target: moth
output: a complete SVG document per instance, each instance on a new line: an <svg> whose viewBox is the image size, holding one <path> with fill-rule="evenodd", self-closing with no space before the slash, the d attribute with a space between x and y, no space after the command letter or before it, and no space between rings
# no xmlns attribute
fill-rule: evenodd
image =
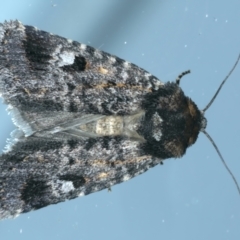
<svg viewBox="0 0 240 240"><path fill-rule="evenodd" d="M18 21L9 21L0 25L0 93L17 129L12 133L4 152L0 157L0 219L15 217L20 214L105 189L130 179L161 163L168 158L178 158L184 155L188 147L195 143L200 131L205 131L206 121L204 114L189 97L185 96L179 85L180 78L189 72L185 72L178 77L177 81L164 83L146 71L135 65L95 48L42 31L30 26L25 26Z"/></svg>

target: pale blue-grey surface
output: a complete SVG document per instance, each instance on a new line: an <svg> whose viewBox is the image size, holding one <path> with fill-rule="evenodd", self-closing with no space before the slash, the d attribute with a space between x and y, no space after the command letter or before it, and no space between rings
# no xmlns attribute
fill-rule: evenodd
<svg viewBox="0 0 240 240"><path fill-rule="evenodd" d="M223 1L215 0L173 0L169 1L157 0L101 0L79 1L75 0L65 1L61 0L49 1L36 0L2 1L0 5L0 22L11 19L18 19L25 24L85 43L118 56L142 67L164 81L175 80L176 76L183 71L191 69L192 73L182 79L181 85L186 94L192 98L201 109L207 104L222 80L232 67L240 51L240 35L239 31L240 21L240 0ZM103 240L134 239L200 240L204 239L233 240L240 239L240 197L232 180L220 161L216 152L204 135L200 134L199 138L195 145L188 150L186 155L180 159L166 161L163 166L159 166L136 178L125 183L113 187L110 194L106 190L87 196L22 215L14 220L0 221L0 238L4 240L21 239L46 239L57 240L74 239ZM212 136L239 182L240 181L240 67L239 65L206 115L208 120L207 132ZM0 146L3 150L6 139L14 127L2 103L1 108L1 131Z"/></svg>

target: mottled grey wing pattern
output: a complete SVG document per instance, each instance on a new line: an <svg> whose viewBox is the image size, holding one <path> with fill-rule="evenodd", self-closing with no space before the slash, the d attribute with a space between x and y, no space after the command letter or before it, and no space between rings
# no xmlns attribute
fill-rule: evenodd
<svg viewBox="0 0 240 240"><path fill-rule="evenodd" d="M144 70L119 58L85 45L24 25L17 21L11 21L0 25L0 93L10 112L17 129L13 134L5 152L0 158L0 218L12 217L25 212L98 191L129 179L142 173L169 157L181 157L185 152L187 147L194 143L200 128L200 113L190 99L186 98L177 84L164 84Z"/></svg>

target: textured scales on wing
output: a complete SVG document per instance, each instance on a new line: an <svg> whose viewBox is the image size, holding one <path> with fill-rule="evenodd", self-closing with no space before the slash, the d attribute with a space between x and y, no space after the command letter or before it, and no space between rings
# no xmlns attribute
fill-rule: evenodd
<svg viewBox="0 0 240 240"><path fill-rule="evenodd" d="M130 179L161 163L164 159L172 157L181 157L189 146L195 142L201 127L202 115L193 102L185 96L183 92L176 83L170 83L164 84L155 77L137 66L114 56L77 42L42 31L30 26L25 26L17 21L10 21L0 25L0 93L6 104L18 129L12 134L12 138L5 153L0 156L0 218L12 217L25 212L95 192Z"/></svg>

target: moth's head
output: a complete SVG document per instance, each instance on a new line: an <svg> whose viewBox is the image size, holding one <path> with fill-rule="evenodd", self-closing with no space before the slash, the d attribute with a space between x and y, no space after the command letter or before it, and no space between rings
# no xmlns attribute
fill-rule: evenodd
<svg viewBox="0 0 240 240"><path fill-rule="evenodd" d="M207 124L207 120L204 116L203 112L199 110L196 104L188 97L183 96L185 97L187 102L185 107L184 118L184 119L186 123L185 134L187 140L188 138L188 147L195 143L197 139L198 135L201 130L206 128ZM183 102L185 101L184 99Z"/></svg>
<svg viewBox="0 0 240 240"><path fill-rule="evenodd" d="M186 74L190 73L190 71L183 72L176 80L176 83L168 83L164 85L157 91L147 95L142 107L146 110L146 122L145 120L146 127L143 127L148 131L143 131L144 136L147 141L143 147L144 151L161 158L164 159L168 157L179 157L183 155L188 147L192 145L196 140L200 131L204 133L213 145L225 167L231 176L237 188L239 195L240 193L240 187L236 179L223 158L218 148L211 137L205 130L207 123L207 121L204 114L214 101L224 84L234 70L240 60L240 53L233 67L224 79L213 97L205 108L200 112L195 103L190 98L186 97L179 86L180 80Z"/></svg>

